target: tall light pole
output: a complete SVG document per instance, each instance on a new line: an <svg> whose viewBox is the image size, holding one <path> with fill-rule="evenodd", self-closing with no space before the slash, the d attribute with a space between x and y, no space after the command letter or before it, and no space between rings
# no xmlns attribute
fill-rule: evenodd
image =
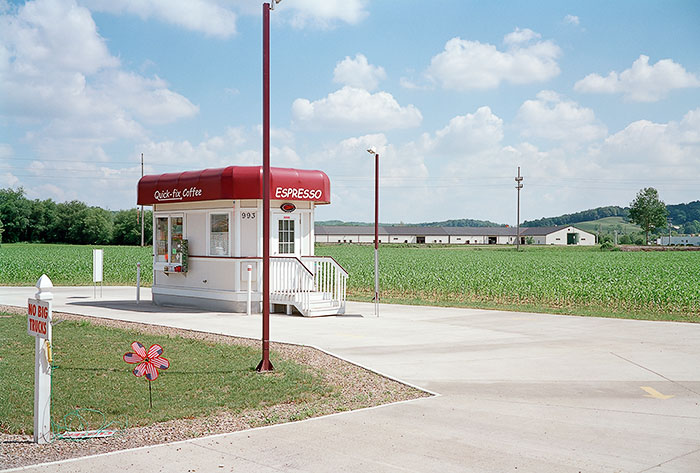
<svg viewBox="0 0 700 473"><path fill-rule="evenodd" d="M145 206L141 205L141 247L145 247L145 239L144 230L145 226L144 217L144 207ZM143 179L144 175L144 164L143 153L141 153L141 176Z"/></svg>
<svg viewBox="0 0 700 473"><path fill-rule="evenodd" d="M517 192L517 238L516 243L517 247L517 251L519 251L520 243L520 191L523 187L522 183L523 179L520 174L520 166L518 166L518 174L515 180L517 184L516 186Z"/></svg>
<svg viewBox="0 0 700 473"><path fill-rule="evenodd" d="M270 112L270 11L274 8L274 4L282 0L271 0L271 3L263 3L263 141L263 180L262 184L263 204L263 283L262 306L262 359L256 368L257 372L271 372L274 368L269 358L269 326L270 304L269 296L270 276L270 250L269 246L270 234Z"/></svg>
<svg viewBox="0 0 700 473"><path fill-rule="evenodd" d="M374 265L375 287L374 295L375 307L375 315L379 317L379 277L378 254L378 247L379 243L378 232L379 210L379 155L374 148L369 148L367 151L375 156L375 225L374 248Z"/></svg>

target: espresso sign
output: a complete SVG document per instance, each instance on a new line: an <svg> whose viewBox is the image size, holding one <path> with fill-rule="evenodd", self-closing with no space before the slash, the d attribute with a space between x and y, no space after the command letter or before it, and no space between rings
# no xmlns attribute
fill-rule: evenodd
<svg viewBox="0 0 700 473"><path fill-rule="evenodd" d="M319 200L322 196L322 189L311 189L300 187L276 187L274 195L274 199L285 199L308 200Z"/></svg>

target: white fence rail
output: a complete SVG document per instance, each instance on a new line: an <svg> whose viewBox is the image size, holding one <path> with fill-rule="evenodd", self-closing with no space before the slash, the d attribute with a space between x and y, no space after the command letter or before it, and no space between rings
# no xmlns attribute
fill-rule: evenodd
<svg viewBox="0 0 700 473"><path fill-rule="evenodd" d="M345 313L347 281L348 274L333 258L325 257L271 257L270 262L270 303L294 305L303 316L312 316L312 303L320 303L325 310L332 310L336 313Z"/></svg>
<svg viewBox="0 0 700 473"><path fill-rule="evenodd" d="M314 278L310 271L302 264L300 260L294 257L272 257L270 260L270 299L271 303L295 305L300 312L304 315L309 314L310 304L310 294L314 288Z"/></svg>
<svg viewBox="0 0 700 473"><path fill-rule="evenodd" d="M339 310L339 313L344 313L345 309L346 301L347 282L348 274L346 270L340 266L332 257L321 257L310 256L300 258L314 276L314 285L315 291L320 292L325 300L329 301L332 307Z"/></svg>

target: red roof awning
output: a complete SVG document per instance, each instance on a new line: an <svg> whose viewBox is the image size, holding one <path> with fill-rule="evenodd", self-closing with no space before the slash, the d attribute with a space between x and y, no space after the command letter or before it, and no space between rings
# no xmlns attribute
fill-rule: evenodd
<svg viewBox="0 0 700 473"><path fill-rule="evenodd" d="M203 201L225 199L262 199L262 166L231 166L222 168L144 176L139 180L137 205L150 205L160 203L169 203ZM315 170L303 170L272 167L270 173L270 200L311 201L323 204L330 203L330 180L324 172Z"/></svg>

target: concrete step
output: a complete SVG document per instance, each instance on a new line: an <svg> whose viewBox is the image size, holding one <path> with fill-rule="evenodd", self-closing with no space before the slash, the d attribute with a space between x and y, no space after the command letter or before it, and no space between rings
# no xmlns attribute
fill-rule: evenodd
<svg viewBox="0 0 700 473"><path fill-rule="evenodd" d="M309 314L305 316L307 317L316 317L323 316L336 315L340 315L339 309L337 308L331 308L333 309L318 310L314 309L310 310Z"/></svg>

